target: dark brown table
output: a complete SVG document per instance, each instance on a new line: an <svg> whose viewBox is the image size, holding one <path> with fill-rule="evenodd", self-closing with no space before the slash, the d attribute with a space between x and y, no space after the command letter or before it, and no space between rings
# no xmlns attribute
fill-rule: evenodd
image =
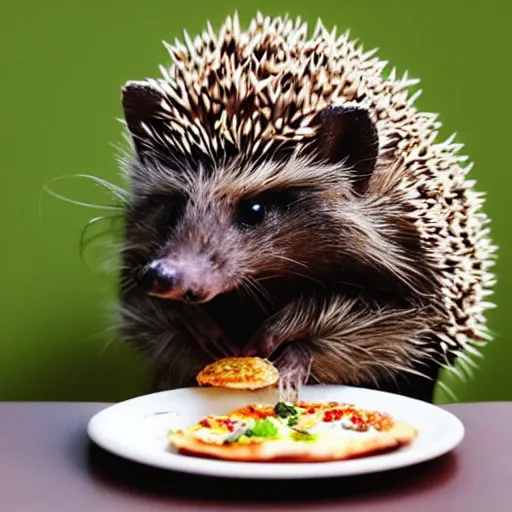
<svg viewBox="0 0 512 512"><path fill-rule="evenodd" d="M238 481L195 476L158 470L121 459L102 450L88 441L85 426L92 415L110 404L96 403L0 403L0 511L5 512L78 512L85 511L106 512L212 510L320 510L412 512L471 511L485 512L512 511L512 407L512 403L494 403L446 405L466 425L466 437L460 446L451 453L432 461L411 467L369 476L307 481L264 482Z"/></svg>

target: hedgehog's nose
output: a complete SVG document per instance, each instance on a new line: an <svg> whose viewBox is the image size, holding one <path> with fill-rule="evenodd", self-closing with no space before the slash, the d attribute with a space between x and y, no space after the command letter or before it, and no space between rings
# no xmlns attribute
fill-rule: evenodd
<svg viewBox="0 0 512 512"><path fill-rule="evenodd" d="M197 279L191 279L190 273L180 265L162 260L157 260L150 264L147 268L143 278L144 284L148 293L153 296L161 298L177 300L193 303L199 303L208 298L208 294L197 285Z"/></svg>
<svg viewBox="0 0 512 512"><path fill-rule="evenodd" d="M150 295L166 298L173 294L176 284L176 270L167 266L161 261L154 261L145 272L144 279L145 284Z"/></svg>

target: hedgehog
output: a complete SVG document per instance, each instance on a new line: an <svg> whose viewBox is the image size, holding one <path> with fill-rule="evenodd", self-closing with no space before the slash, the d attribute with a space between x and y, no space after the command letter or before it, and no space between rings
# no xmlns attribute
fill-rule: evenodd
<svg viewBox="0 0 512 512"><path fill-rule="evenodd" d="M467 176L472 167L454 136L438 142L439 116L416 109L419 80L387 70L388 63L377 57L378 49L367 51L347 32L339 35L319 21L311 34L302 18L255 16L243 30L237 15L227 17L217 32L208 21L202 34L166 45L171 63L160 67L161 77L127 81L120 96L129 147L122 164L129 196L124 207L118 308L120 337L147 359L155 391L195 385L195 373L206 364L221 357L246 355L267 358L279 369L281 390L297 392L303 384L341 384L388 391L431 402L443 367L461 374L492 338L485 316L495 281L491 268L497 255L483 207L485 196Z"/></svg>

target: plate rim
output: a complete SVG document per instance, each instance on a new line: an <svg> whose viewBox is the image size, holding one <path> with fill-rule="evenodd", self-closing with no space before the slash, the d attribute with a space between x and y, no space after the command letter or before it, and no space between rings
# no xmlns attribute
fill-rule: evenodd
<svg viewBox="0 0 512 512"><path fill-rule="evenodd" d="M104 450L126 460L161 470L215 478L266 480L273 480L339 478L379 473L417 465L437 458L454 450L465 438L465 426L458 416L438 405L394 393L355 386L313 384L303 388L351 390L357 393L379 396L391 396L395 400L419 404L422 408L435 410L437 415L443 416L450 424L449 434L434 445L430 444L422 450L401 451L400 449L387 454L377 454L357 459L328 462L318 462L309 464L262 462L248 462L228 461L186 456L169 452L171 463L164 463L159 457L151 458L152 450L147 455L138 453L136 449L132 451L122 449L123 443L106 442L101 431L101 424L104 418L114 413L115 409L129 407L130 403L143 401L158 395L169 395L178 392L194 391L207 392L216 388L186 387L143 394L109 405L96 412L88 421L86 431L90 440ZM379 464L378 460L386 462Z"/></svg>

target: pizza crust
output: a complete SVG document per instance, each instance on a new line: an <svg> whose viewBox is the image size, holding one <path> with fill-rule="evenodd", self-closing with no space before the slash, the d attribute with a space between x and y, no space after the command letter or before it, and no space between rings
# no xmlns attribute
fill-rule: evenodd
<svg viewBox="0 0 512 512"><path fill-rule="evenodd" d="M359 440L355 436L323 442L264 441L247 444L237 444L217 445L207 443L181 432L170 434L169 439L172 445L180 454L244 462L321 462L338 461L365 456L401 447L412 442L417 435L416 429L411 425L405 422L395 422L391 429L368 436L362 436Z"/></svg>

